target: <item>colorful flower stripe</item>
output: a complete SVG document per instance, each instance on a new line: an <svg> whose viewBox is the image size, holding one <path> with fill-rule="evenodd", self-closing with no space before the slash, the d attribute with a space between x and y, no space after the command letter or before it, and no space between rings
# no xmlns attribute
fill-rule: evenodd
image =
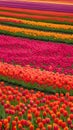
<svg viewBox="0 0 73 130"><path fill-rule="evenodd" d="M31 29L36 30L34 29L41 31L48 31L61 33L72 34L73 34L73 29L69 29L59 28L45 27L41 26L36 26L29 24L21 24L14 22L4 22L3 20L3 23L1 19L0 24L5 25L16 27L24 28ZM20 34L20 36L21 36L21 35ZM39 37L39 39L40 39L40 38ZM41 38L41 40L42 40L42 39Z"/></svg>
<svg viewBox="0 0 73 130"><path fill-rule="evenodd" d="M0 61L0 75L3 76L8 77L10 79L14 79L20 81L24 81L24 83L31 83L32 85L33 86L33 84L37 83L38 84L38 85L36 86L34 87L38 87L37 86L39 87L41 89L41 86L42 85L44 86L44 90L45 90L47 86L49 88L51 85L52 87L52 89L57 89L57 87L60 91L63 90L71 92L73 96L73 76L62 74L52 72L46 71L45 70L41 71L40 69L36 69L32 68L29 66L22 67L18 65L14 66L10 64L5 63L1 63ZM33 88L32 86L32 90Z"/></svg>
<svg viewBox="0 0 73 130"><path fill-rule="evenodd" d="M47 16L41 16L37 15L25 14L21 14L10 12L5 11L1 11L0 14L1 15L6 16L15 17L20 18L18 17L23 18L31 18L43 20L49 20L49 17ZM64 19L64 18L63 17L63 19Z"/></svg>
<svg viewBox="0 0 73 130"><path fill-rule="evenodd" d="M34 130L59 130L61 129L66 130L73 129L73 123L72 125L73 115L73 96L70 96L68 92L66 95L65 97L63 94L60 94L60 97L57 93L54 95L47 95L43 93L39 92L41 91L36 92L33 90L28 91L27 89L20 88L20 89L17 87L13 88L12 86L5 86L3 82L1 82L0 85L0 112L1 110L0 117L3 119L0 119L0 128L3 130L27 130L25 129Z"/></svg>
<svg viewBox="0 0 73 130"><path fill-rule="evenodd" d="M30 25L30 28L32 24L33 29L37 27L40 29L39 26L40 27L45 27L44 28L45 29L42 28L41 29L42 31L42 29L45 30L46 27L48 31L50 28L54 30L55 28L55 30L58 29L60 30L61 28L63 31L66 30L70 31L69 30L73 32L73 26L69 25L66 25L62 24L64 25L60 24L55 24L51 23L39 22L27 20L22 20L14 18L12 18L0 17L0 22L2 23L6 22L10 22L19 24L20 27L21 24L25 25L23 24L28 25ZM65 32L66 32L67 31L65 31Z"/></svg>
<svg viewBox="0 0 73 130"><path fill-rule="evenodd" d="M0 22L10 22L15 23L19 23L19 24L23 22L21 21L31 21L29 20L22 20L14 18L1 17L0 15Z"/></svg>
<svg viewBox="0 0 73 130"><path fill-rule="evenodd" d="M53 3L54 2L62 4L64 3L65 4L72 4L73 2L73 0L44 0L46 1L42 0L30 0L32 3L32 1L37 2L42 2L47 3L45 2L49 3L47 2ZM29 1L27 0L11 0L14 1ZM9 1L10 0L3 0L5 1ZM0 0L2 1L4 1L2 0Z"/></svg>
<svg viewBox="0 0 73 130"><path fill-rule="evenodd" d="M71 24L73 24L73 19L63 18L56 17L48 16L43 16L35 15L25 14L21 14L9 12L4 11L6 12L2 11L4 12L0 12L0 16L14 17L17 18L26 18L38 20L52 21L55 22L53 21L57 22Z"/></svg>
<svg viewBox="0 0 73 130"><path fill-rule="evenodd" d="M59 4L57 3L64 4L73 4L73 0L44 0L46 1L42 0L30 0L32 2L38 2L51 3L56 3ZM28 1L28 0L15 0L17 1ZM10 0L6 0L4 1L8 1ZM14 0L12 0L14 1L16 1Z"/></svg>
<svg viewBox="0 0 73 130"><path fill-rule="evenodd" d="M24 66L29 64L30 65L34 66L32 67L37 67L51 71L56 72L67 74L73 74L73 46L55 43L39 41L35 40L32 40L20 38L16 38L11 36L7 36L1 35L0 38L0 62L2 59L2 61L14 64L20 64Z"/></svg>
<svg viewBox="0 0 73 130"><path fill-rule="evenodd" d="M64 12L68 12L73 13L73 5L57 4L53 3L54 4L48 3L44 3L30 2L27 1L23 2L9 1L0 1L0 6L10 7L21 8L31 9L40 10L46 10L50 11L48 10L53 11L55 11L62 12L60 11Z"/></svg>
<svg viewBox="0 0 73 130"><path fill-rule="evenodd" d="M14 35L12 34L25 37L33 38L31 37L38 39L36 38L40 39L45 40L48 39L46 40L51 40L63 42L64 41L66 43L73 43L73 35L67 34L58 33L52 32L47 32L35 30L29 29L20 28L16 27L6 26L0 25L0 30L2 34L2 31L5 35L7 32L11 34L9 35Z"/></svg>
<svg viewBox="0 0 73 130"><path fill-rule="evenodd" d="M4 10L5 11L14 12L21 13L25 13L37 15L42 15L49 16L62 17L73 18L73 13L69 13L61 12L49 11L45 11L41 10L43 11L36 10L32 11L34 10L27 9L15 8L1 7L0 6L0 11Z"/></svg>
<svg viewBox="0 0 73 130"><path fill-rule="evenodd" d="M28 20L24 20L13 18L0 17L0 21L4 22L2 21L7 22L5 21L10 22L12 22L25 24L30 25L40 26L50 28L48 27L53 28L67 29L73 29L73 26L69 25L57 24L50 23L40 22L32 21Z"/></svg>
<svg viewBox="0 0 73 130"><path fill-rule="evenodd" d="M73 0L45 0L45 2L55 2L58 3L59 1L60 3L71 3L72 4L73 3ZM40 2L41 1L43 2L44 0L30 0L30 1L37 1ZM21 0L21 1L25 1L25 0ZM20 1L20 0L19 0Z"/></svg>

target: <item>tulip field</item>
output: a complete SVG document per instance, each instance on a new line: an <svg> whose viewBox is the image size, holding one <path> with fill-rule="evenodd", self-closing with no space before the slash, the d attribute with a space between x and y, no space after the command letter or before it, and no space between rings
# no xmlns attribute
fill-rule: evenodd
<svg viewBox="0 0 73 130"><path fill-rule="evenodd" d="M49 95L42 93L44 92L37 91L39 92L34 92L34 90L29 90L17 87L13 88L10 86L5 86L3 82L1 82L0 85L0 108L1 114L0 112L0 117L3 118L0 122L0 128L4 129L5 130L11 129L14 130L35 130L33 129L40 130L55 130L62 129L64 130L73 129L73 101L73 97L68 94L70 93L68 93L64 96L61 92L60 96L57 92L55 95Z"/></svg>
<svg viewBox="0 0 73 130"><path fill-rule="evenodd" d="M0 0L0 130L73 130L73 1L71 0L10 0Z"/></svg>

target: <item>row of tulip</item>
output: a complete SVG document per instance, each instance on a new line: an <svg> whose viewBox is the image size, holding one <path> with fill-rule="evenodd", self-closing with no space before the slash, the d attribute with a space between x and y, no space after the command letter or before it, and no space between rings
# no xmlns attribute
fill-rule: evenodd
<svg viewBox="0 0 73 130"><path fill-rule="evenodd" d="M73 18L69 18L71 19L68 18L64 18L58 17L54 16L56 17L51 16L47 16L37 15L27 14L23 14L11 12L4 11L0 11L0 16L10 17L24 19L28 19L38 21L42 21L55 23L68 24L73 25Z"/></svg>
<svg viewBox="0 0 73 130"><path fill-rule="evenodd" d="M50 3L46 3L34 2L30 1L32 2L28 1L21 2L23 1L20 2L12 0L14 1L11 1L7 0L9 1L6 0L6 1L1 0L0 2L0 6L10 7L15 8L21 8L26 9L24 8L29 9L38 10L42 10L47 11L48 10L49 11L62 12L60 11L64 12L73 13L73 5L62 4L58 4L52 3L54 4Z"/></svg>
<svg viewBox="0 0 73 130"><path fill-rule="evenodd" d="M9 12L7 11L12 12L24 14L30 14L39 15L48 16L59 17L72 18L73 18L73 13L57 12L55 11L45 11L41 10L43 11L39 10L41 11L37 10L34 10L34 11L30 9L26 9L16 8L4 7L0 7L0 11L5 11Z"/></svg>
<svg viewBox="0 0 73 130"><path fill-rule="evenodd" d="M0 17L0 22L1 24L5 24L14 26L23 27L34 29L46 31L62 32L63 33L72 33L73 35L73 26L69 25L59 24L47 23L43 22L39 22L27 20L24 20L13 18Z"/></svg>
<svg viewBox="0 0 73 130"><path fill-rule="evenodd" d="M52 1L48 0L45 0L46 3L50 2L54 3L52 2L56 2L57 4L61 3L59 4L73 4L73 1L71 0L50 0ZM40 2L44 2L44 0L30 0L32 1L36 2L34 1ZM23 1L25 0L20 0Z"/></svg>
<svg viewBox="0 0 73 130"><path fill-rule="evenodd" d="M58 92L62 92L66 93L68 90L72 96L73 94L73 76L69 75L61 74L48 71L45 70L41 71L40 69L36 69L29 66L22 67L19 65L14 65L16 66L9 64L0 62L0 74L1 75L0 79L2 76L5 77L9 78L9 80L12 79L14 79L24 83L27 85L26 88L29 84L30 83L31 85L31 89L35 88L34 87L41 90L43 89L45 92L46 88L49 92L49 89L52 93L54 89L56 93L56 89Z"/></svg>
<svg viewBox="0 0 73 130"><path fill-rule="evenodd" d="M62 4L73 4L73 1L71 0L58 0L60 1L55 0L51 0L52 4L53 2L57 2L58 5L59 3ZM44 2L44 0L31 0L29 1L33 1L36 2L34 1L40 2ZM45 3L50 2L50 0L45 0ZM26 0L22 0L20 1L24 1Z"/></svg>
<svg viewBox="0 0 73 130"><path fill-rule="evenodd" d="M55 95L47 95L39 91L37 92L33 91L35 90L30 90L30 91L26 89L20 88L18 86L14 88L11 86L5 86L4 82L0 82L0 119L0 129L3 130L62 130L72 130L73 128L73 96L70 96L67 92L65 97L63 94L58 95L60 94L56 93Z"/></svg>
<svg viewBox="0 0 73 130"><path fill-rule="evenodd" d="M66 43L73 44L73 34L65 34L53 32L48 32L36 30L30 29L21 28L17 27L8 26L2 25L0 23L0 33L3 34L1 33L8 35L8 34L11 35L16 36L27 37L33 39L31 38L36 39L48 41L62 42Z"/></svg>
<svg viewBox="0 0 73 130"><path fill-rule="evenodd" d="M63 73L68 74L73 74L73 46L67 45L62 43L62 44L47 42L40 41L36 40L32 40L20 38L18 38L10 36L0 35L0 60L2 60L2 61L14 64L20 64L24 66L30 64L28 65L32 65L34 67L40 67L38 68L44 69L55 72Z"/></svg>

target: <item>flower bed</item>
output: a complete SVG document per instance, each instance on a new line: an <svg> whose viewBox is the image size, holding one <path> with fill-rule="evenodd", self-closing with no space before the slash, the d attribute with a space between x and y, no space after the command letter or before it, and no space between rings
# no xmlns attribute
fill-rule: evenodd
<svg viewBox="0 0 73 130"><path fill-rule="evenodd" d="M56 32L58 33L54 32L49 32L51 31L48 32L36 30L31 29L27 29L23 28L15 27L10 26L0 25L0 33L3 34L9 35L7 34L14 36L24 37L32 39L37 39L46 41L50 41L61 42L72 44L73 42L73 34L66 34L60 33Z"/></svg>
<svg viewBox="0 0 73 130"><path fill-rule="evenodd" d="M0 7L0 11L5 11L9 12L7 11L12 12L24 14L31 14L38 15L42 16L40 15L47 16L51 16L56 17L54 16L58 17L62 17L73 18L73 13L61 12L51 11L47 11L39 10L41 11L37 10L34 10L34 11L31 9L32 10L28 9L15 8L5 7Z"/></svg>
<svg viewBox="0 0 73 130"><path fill-rule="evenodd" d="M47 23L43 22L39 22L27 20L24 20L13 18L0 17L0 24L11 25L11 26L22 27L33 29L41 30L46 31L51 31L58 32L67 33L70 34L68 33L73 34L73 26L69 25L61 24Z"/></svg>
<svg viewBox="0 0 73 130"><path fill-rule="evenodd" d="M45 42L37 40L32 40L20 38L16 38L14 37L1 35L0 38L0 61L9 62L7 63L15 64L19 64L24 66L29 64L30 65L37 68L38 66L40 69L44 69L50 71L62 73L69 74L71 74L72 76L73 72L73 46L68 45L61 43L63 44L57 43Z"/></svg>
<svg viewBox="0 0 73 130"><path fill-rule="evenodd" d="M41 91L43 88L43 91L47 90L49 92L51 89L51 93L54 89L55 91L53 92L59 92L59 93L63 92L64 94L69 91L72 96L73 94L73 76L63 74L55 73L43 70L42 72L40 69L36 69L32 68L29 66L22 67L18 65L14 66L10 64L4 63L0 63L0 75L1 75L0 79L4 80L2 79L9 81L7 80L11 79L14 80L14 79L20 82L21 85L27 84L26 85L28 89L29 82L31 85L31 89L36 88L40 89ZM4 78L6 77L9 79ZM3 75L3 78L2 77Z"/></svg>
<svg viewBox="0 0 73 130"><path fill-rule="evenodd" d="M26 9L24 8L28 9L39 10L49 11L53 11L62 12L60 11L64 12L73 13L73 5L62 4L58 4L52 3L54 4L50 3L43 3L37 2L39 3L35 2L30 1L32 2L26 1L22 2L14 1L0 1L0 6L6 6L4 7L8 6L7 7L19 8Z"/></svg>
<svg viewBox="0 0 73 130"><path fill-rule="evenodd" d="M44 16L40 15L42 16L38 15L27 14L23 14L17 13L2 11L0 11L0 16L10 17L24 19L30 19L31 20L42 21L55 23L68 24L69 24L73 25L73 17L72 19L70 18L64 18L58 17L54 16L56 17L50 16Z"/></svg>
<svg viewBox="0 0 73 130"><path fill-rule="evenodd" d="M72 125L73 115L73 96L70 96L67 92L65 97L63 94L58 95L60 94L56 93L55 95L47 95L43 93L39 92L41 91L36 92L33 90L29 90L17 87L13 88L12 86L5 86L3 82L0 82L0 129L5 130L27 130L25 129L32 130L53 130L51 129L56 130L62 129L65 130L73 129L73 123Z"/></svg>
<svg viewBox="0 0 73 130"><path fill-rule="evenodd" d="M42 3L44 4L33 2L14 2L0 1L0 126L0 130L73 130L73 13L72 15L73 9L73 5L66 5L48 4ZM8 6L6 7L1 7L2 6ZM63 12L56 12L61 11Z"/></svg>

